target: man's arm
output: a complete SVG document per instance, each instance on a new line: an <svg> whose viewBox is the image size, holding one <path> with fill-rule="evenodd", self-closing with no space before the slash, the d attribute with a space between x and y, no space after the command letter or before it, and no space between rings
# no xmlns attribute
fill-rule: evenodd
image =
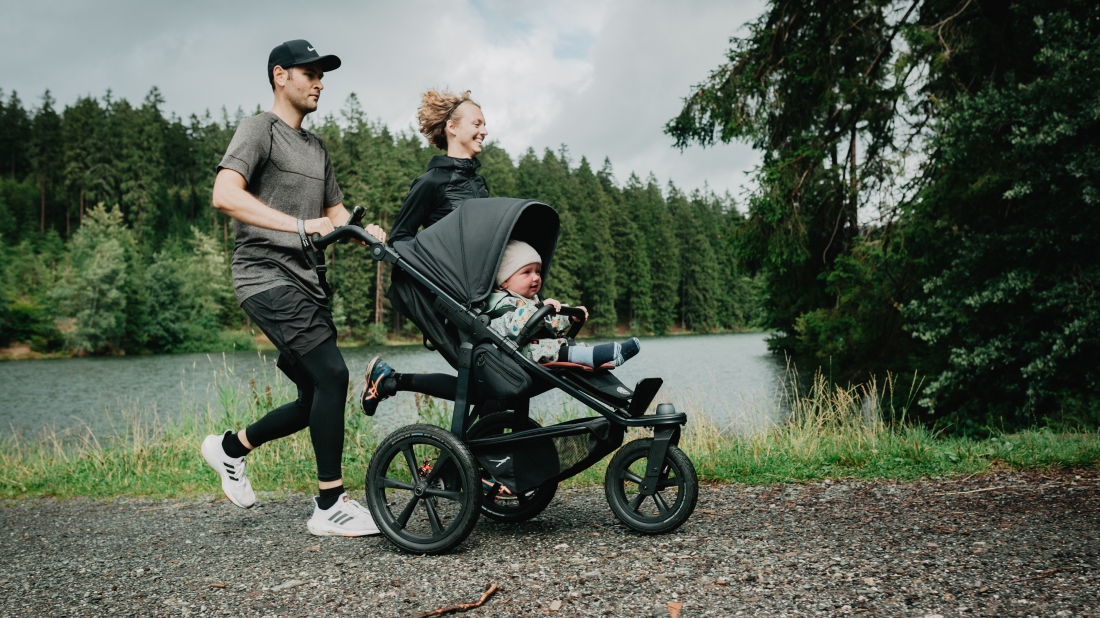
<svg viewBox="0 0 1100 618"><path fill-rule="evenodd" d="M252 226L278 231L298 233L297 219L266 205L246 190L247 182L241 174L228 168L223 168L217 174L213 190L212 202L214 207L231 218ZM306 234L318 233L324 236L334 231L334 224L328 215L333 214L342 216L341 223L346 222L350 216L341 203L326 210L326 216L304 221Z"/></svg>

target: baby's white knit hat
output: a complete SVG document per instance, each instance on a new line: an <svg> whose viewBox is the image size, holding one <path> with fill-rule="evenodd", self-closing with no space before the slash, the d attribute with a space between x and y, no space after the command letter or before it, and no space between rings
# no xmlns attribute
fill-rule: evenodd
<svg viewBox="0 0 1100 618"><path fill-rule="evenodd" d="M542 259L538 252L527 243L522 241L510 240L507 245L496 275L496 283L499 285L525 266L532 263L542 264Z"/></svg>

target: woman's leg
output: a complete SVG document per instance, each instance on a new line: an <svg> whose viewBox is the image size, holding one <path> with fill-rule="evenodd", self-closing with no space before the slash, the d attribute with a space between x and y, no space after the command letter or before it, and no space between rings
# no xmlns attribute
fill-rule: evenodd
<svg viewBox="0 0 1100 618"><path fill-rule="evenodd" d="M453 401L456 395L457 387L457 377L452 375L437 373L430 374L426 373L409 373L405 374L395 373L392 377L387 379L382 386L382 391L390 395L400 391L421 393L433 397Z"/></svg>
<svg viewBox="0 0 1100 618"><path fill-rule="evenodd" d="M422 393L433 397L454 401L457 390L457 377L446 374L401 374L396 372L383 361L380 357L376 356L369 362L366 370L365 383L361 396L362 411L369 416L373 416L380 402L400 391L408 391Z"/></svg>

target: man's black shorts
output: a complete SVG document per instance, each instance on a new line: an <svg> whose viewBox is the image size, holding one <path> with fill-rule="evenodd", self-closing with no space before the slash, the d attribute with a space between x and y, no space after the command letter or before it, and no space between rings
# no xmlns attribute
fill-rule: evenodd
<svg viewBox="0 0 1100 618"><path fill-rule="evenodd" d="M337 334L331 313L327 306L321 305L295 286L287 285L273 288L257 293L244 300L241 306L288 361L293 361L311 351L318 345Z"/></svg>

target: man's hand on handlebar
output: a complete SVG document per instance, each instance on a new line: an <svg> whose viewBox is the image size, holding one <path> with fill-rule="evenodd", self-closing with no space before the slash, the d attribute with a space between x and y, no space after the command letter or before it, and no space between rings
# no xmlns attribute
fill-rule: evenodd
<svg viewBox="0 0 1100 618"><path fill-rule="evenodd" d="M305 231L307 235L318 234L324 236L336 231L332 221L327 217L320 217L320 218L305 220L304 225Z"/></svg>

